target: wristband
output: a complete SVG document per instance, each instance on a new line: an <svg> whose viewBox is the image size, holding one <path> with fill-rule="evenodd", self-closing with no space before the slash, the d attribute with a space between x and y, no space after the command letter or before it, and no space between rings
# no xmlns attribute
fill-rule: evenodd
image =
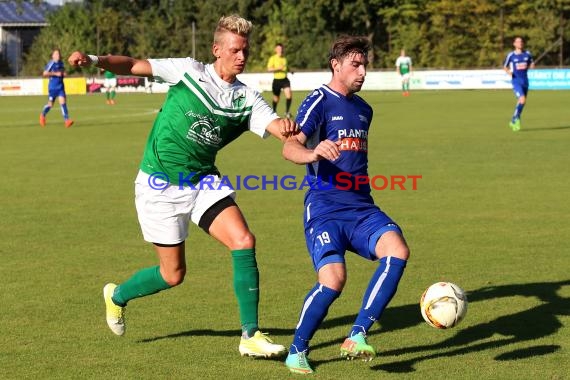
<svg viewBox="0 0 570 380"><path fill-rule="evenodd" d="M87 56L91 59L91 63L93 66L97 66L99 62L99 60L98 56L93 55L89 55Z"/></svg>

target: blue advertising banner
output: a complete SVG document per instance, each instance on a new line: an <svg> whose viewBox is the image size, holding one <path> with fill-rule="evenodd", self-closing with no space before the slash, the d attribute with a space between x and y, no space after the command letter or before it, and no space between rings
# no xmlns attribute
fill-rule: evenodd
<svg viewBox="0 0 570 380"><path fill-rule="evenodd" d="M570 69L536 69L528 71L529 83L529 88L539 90L553 90L570 89Z"/></svg>

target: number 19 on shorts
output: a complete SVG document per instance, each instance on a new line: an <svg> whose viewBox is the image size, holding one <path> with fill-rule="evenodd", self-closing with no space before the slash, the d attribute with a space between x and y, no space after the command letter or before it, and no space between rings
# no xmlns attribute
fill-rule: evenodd
<svg viewBox="0 0 570 380"><path fill-rule="evenodd" d="M325 231L318 235L317 234L317 238L321 244L321 246L324 246L326 244L327 244L331 243L330 237L327 231Z"/></svg>

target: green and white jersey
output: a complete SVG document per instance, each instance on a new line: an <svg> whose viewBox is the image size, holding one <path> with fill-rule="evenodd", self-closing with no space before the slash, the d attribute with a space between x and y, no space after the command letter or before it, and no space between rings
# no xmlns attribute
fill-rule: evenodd
<svg viewBox="0 0 570 380"><path fill-rule="evenodd" d="M149 59L155 81L168 84L170 87L165 101L154 123L147 142L140 168L144 172L148 174L159 172L165 173L172 184L180 184L179 177L196 185L202 176L213 174L220 174L215 165L215 161L218 151L248 130L264 138L270 135L265 129L278 116L264 100L258 92L237 80L231 84L224 81L217 75L212 64L206 65L191 58L169 58L165 59Z"/></svg>
<svg viewBox="0 0 570 380"><path fill-rule="evenodd" d="M396 66L398 69L400 74L402 75L410 73L410 70L412 65L412 61L410 57L406 56L401 56L397 58L396 62Z"/></svg>

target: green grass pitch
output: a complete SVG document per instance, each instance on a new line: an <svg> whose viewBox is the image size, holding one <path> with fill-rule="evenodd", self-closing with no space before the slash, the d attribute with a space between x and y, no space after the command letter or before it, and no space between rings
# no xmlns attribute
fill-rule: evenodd
<svg viewBox="0 0 570 380"><path fill-rule="evenodd" d="M411 258L396 295L378 324L370 331L370 342L379 350L378 358L368 363L340 361L338 349L360 305L362 295L375 265L348 254L349 282L312 342L311 358L320 379L444 379L565 379L570 372L570 217L570 92L531 91L523 116L522 130L514 134L507 126L516 101L511 91L476 91L414 92L406 99L398 92L362 92L376 112L369 137L370 175L422 175L415 190L374 191L376 202L403 227L411 249ZM187 245L188 276L181 287L130 303L127 310L128 332L122 339L113 335L105 325L102 286L109 281L121 282L140 268L157 264L151 246L143 241L134 209L133 183L149 129L165 95L119 94L116 106L105 106L104 96L70 96L69 111L76 124L65 130L58 105L48 114L48 127L42 130L37 122L45 97L0 97L0 310L0 379L84 378L175 379L278 379L291 377L281 361L254 360L238 356L239 320L232 288L229 252L193 225ZM258 260L261 276L260 324L278 342L289 346L303 298L316 280L305 247L302 227L303 191L240 191L237 200L258 240ZM218 167L231 178L240 175L304 175L304 168L282 160L279 141L246 134L219 153ZM417 301L425 288L440 279L457 283L468 293L470 303L466 319L454 329L435 330L422 321ZM295 92L295 108L307 92Z"/></svg>

